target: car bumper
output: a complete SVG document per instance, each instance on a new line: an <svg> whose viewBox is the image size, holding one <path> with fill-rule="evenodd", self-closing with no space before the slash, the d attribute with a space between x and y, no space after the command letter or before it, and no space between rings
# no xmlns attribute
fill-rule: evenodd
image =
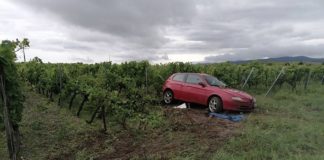
<svg viewBox="0 0 324 160"><path fill-rule="evenodd" d="M243 111L251 111L255 109L256 105L256 103L254 102L236 102L230 106L226 107L225 105L224 109L226 110L239 111L245 112Z"/></svg>

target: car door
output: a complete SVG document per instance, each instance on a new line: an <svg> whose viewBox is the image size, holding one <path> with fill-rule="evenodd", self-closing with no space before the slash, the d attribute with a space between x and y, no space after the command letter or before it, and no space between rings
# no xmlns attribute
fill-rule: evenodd
<svg viewBox="0 0 324 160"><path fill-rule="evenodd" d="M183 89L184 85L186 76L186 74L182 73L177 73L179 74L175 74L172 79L172 89L174 94L174 98L179 100L183 100L184 98L184 87Z"/></svg>
<svg viewBox="0 0 324 160"><path fill-rule="evenodd" d="M200 82L204 82L199 74L188 74L186 80L186 82L184 88L185 93L184 98L186 101L200 104L204 104L205 103L204 101L206 94L205 87L204 87L199 84Z"/></svg>

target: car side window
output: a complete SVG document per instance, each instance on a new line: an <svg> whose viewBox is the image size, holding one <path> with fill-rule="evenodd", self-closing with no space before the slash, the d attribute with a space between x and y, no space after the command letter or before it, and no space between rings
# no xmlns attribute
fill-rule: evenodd
<svg viewBox="0 0 324 160"><path fill-rule="evenodd" d="M203 82L202 81L199 75L191 74L189 74L186 80L187 83L196 84L198 84L199 82Z"/></svg>
<svg viewBox="0 0 324 160"><path fill-rule="evenodd" d="M183 82L184 80L185 74L176 74L173 78L173 80L178 81L179 81Z"/></svg>

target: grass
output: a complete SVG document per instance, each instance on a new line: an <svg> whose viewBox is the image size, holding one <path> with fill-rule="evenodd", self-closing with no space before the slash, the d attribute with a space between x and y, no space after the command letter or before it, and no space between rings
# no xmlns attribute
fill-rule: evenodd
<svg viewBox="0 0 324 160"><path fill-rule="evenodd" d="M66 158L70 155L63 155L66 153L73 153L81 157L85 154L87 154L87 158L93 154L91 153L87 153L81 150L82 151L75 150L83 139L88 136L88 134L99 130L97 124L91 125L86 124L84 120L79 119L74 116L70 111L65 108L59 108L55 103L51 103L46 99L33 92L28 92L25 104L24 114L22 121L20 125L20 130L22 137L22 143L21 154L24 159L31 160L35 160L48 159L48 157L60 157L60 159L65 156Z"/></svg>
<svg viewBox="0 0 324 160"><path fill-rule="evenodd" d="M217 145L217 149L211 150L208 143L200 143L196 135L185 132L173 132L169 129L163 129L163 137L159 137L160 132L157 132L154 128L160 129L166 127L171 127L166 123L159 123L164 120L162 116L155 116L149 117L152 135L160 139L147 139L153 143L179 143L181 150L170 154L172 159L219 159L230 160L234 159L243 160L282 159L286 160L293 159L319 160L324 159L324 97L324 85L319 85L313 84L309 89L305 91L300 87L296 92L286 87L273 93L268 97L264 96L265 91L251 89L250 92L256 95L258 106L256 110L252 113L247 115L247 119L240 124L238 135L225 141L225 144ZM125 134L115 123L109 123L109 127L110 131L109 136L105 136L98 139L96 136L103 136L97 134L101 128L101 122L96 121L92 126L85 123L85 119L89 119L89 114L85 110L80 119L74 116L78 103L73 108L73 112L69 111L66 107L62 108L33 92L27 92L25 107L21 124L22 144L23 144L21 153L25 160L58 159L91 159L103 154L111 153L115 151L114 144L123 145L118 143L121 134ZM124 138L130 138L129 146L135 143L140 143L148 137L143 133L135 130L130 132L136 136ZM8 159L4 132L0 132L0 159ZM162 154L148 154L145 156L149 159L161 159L165 158ZM144 159L139 155L135 155L133 159ZM157 110L152 113L159 115L162 110ZM219 142L214 139L210 139L215 145ZM75 101L80 101L80 98Z"/></svg>
<svg viewBox="0 0 324 160"><path fill-rule="evenodd" d="M314 85L307 91L300 90L298 91L292 91L289 89L283 89L279 91L271 97L265 97L261 95L256 96L258 100L258 109L252 114L250 114L248 119L244 123L244 128L240 136L233 138L216 153L214 154L213 159L246 159L250 160L271 159L283 159L287 160L292 159L298 159L319 160L324 159L324 98L322 97L324 94L324 86Z"/></svg>
<svg viewBox="0 0 324 160"><path fill-rule="evenodd" d="M7 152L7 148L6 141L5 132L0 132L0 155L1 159L9 159L8 153Z"/></svg>

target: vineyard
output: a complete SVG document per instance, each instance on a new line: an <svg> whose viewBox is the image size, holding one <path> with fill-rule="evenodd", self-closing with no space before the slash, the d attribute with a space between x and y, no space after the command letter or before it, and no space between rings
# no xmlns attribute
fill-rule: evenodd
<svg viewBox="0 0 324 160"><path fill-rule="evenodd" d="M120 64L113 64L110 62L95 64L83 64L79 63L73 64L45 64L37 57L27 63L22 63L18 65L18 71L23 81L29 84L35 91L47 97L53 102L56 97L58 105L65 106L71 110L77 96L82 99L80 104L78 104L75 115L79 117L83 110L86 103L91 107L86 110L92 113L92 118L87 121L91 124L98 113L103 119L105 132L106 130L105 117L115 117L125 129L127 127L127 119L135 117L145 121L147 110L146 106L161 104L162 90L162 85L167 78L174 73L179 72L195 72L211 74L225 82L230 87L237 88L241 88L245 82L248 88L258 89L259 92L268 88L273 84L277 76L278 78L275 84L275 88L281 88L283 84L287 84L293 91L298 86L303 86L305 90L310 80L323 83L324 73L324 65L309 64L305 65L301 63L291 64L266 64L254 63L239 65L229 63L211 64L174 63L153 65L146 61L138 62L127 62ZM64 105L63 102L69 102Z"/></svg>
<svg viewBox="0 0 324 160"><path fill-rule="evenodd" d="M78 119L84 120L91 129L96 128L101 130L104 135L109 135L124 131L128 133L148 135L156 130L164 130L171 127L173 131L186 130L186 122L179 118L185 119L187 113L178 113L178 111L168 110L162 103L162 86L165 80L172 74L178 72L193 72L206 73L214 76L226 83L229 87L238 88L252 93L261 99L261 105L265 104L264 96L275 97L277 93L282 94L283 91L298 95L304 92L306 93L316 86L322 86L324 83L324 65L320 64L288 63L265 63L254 62L246 64L219 63L217 64L197 64L177 62L178 63L158 64L151 64L147 61L135 62L135 61L118 64L108 62L93 64L84 64L80 63L68 64L60 64L44 63L37 57L28 62L20 63L14 63L15 56L13 50L17 47L10 42L2 43L1 58L1 83L9 98L2 99L2 104L6 107L6 100L10 99L9 108L9 112L12 123L13 129L18 131L18 126L22 116L23 110L21 104L23 100L32 98L29 94L46 97L49 103L57 105L59 110L66 110L73 116ZM230 125L226 124L227 128L237 128L237 125ZM192 122L187 125L193 125L198 126L202 124ZM25 90L28 95L23 96L21 90ZM192 116L202 115L200 110L199 111ZM4 113L4 116L0 116L1 121L6 118ZM199 130L204 128L190 128L195 130ZM3 53L11 53L5 57ZM223 137L225 140L232 137ZM166 117L172 118L166 121ZM2 92L3 98L6 93ZM5 83L8 88L4 88ZM0 128L4 128L1 123ZM24 106L27 107L36 107L34 106ZM96 125L100 123L100 127ZM93 133L96 135L100 133Z"/></svg>
<svg viewBox="0 0 324 160"><path fill-rule="evenodd" d="M147 61L137 62L127 62L120 64L114 64L108 62L97 64L45 64L37 57L30 62L19 64L19 73L24 81L29 82L38 92L49 96L65 94L73 97L78 94L84 97L95 96L93 90L101 92L109 92L101 94L116 93L117 95L121 94L126 90L130 91L135 90L153 96L150 98L160 98L162 85L167 78L174 73L179 72L191 72L206 73L217 77L226 83L229 87L240 88L248 77L249 78L246 84L250 88L266 88L271 86L275 79L282 70L283 73L275 84L280 87L286 83L294 90L297 86L310 80L315 81L323 81L324 69L323 65L297 63L291 64L288 63L284 64L262 64L257 62L248 64L238 65L229 63L211 64L174 63L155 65L150 65Z"/></svg>

